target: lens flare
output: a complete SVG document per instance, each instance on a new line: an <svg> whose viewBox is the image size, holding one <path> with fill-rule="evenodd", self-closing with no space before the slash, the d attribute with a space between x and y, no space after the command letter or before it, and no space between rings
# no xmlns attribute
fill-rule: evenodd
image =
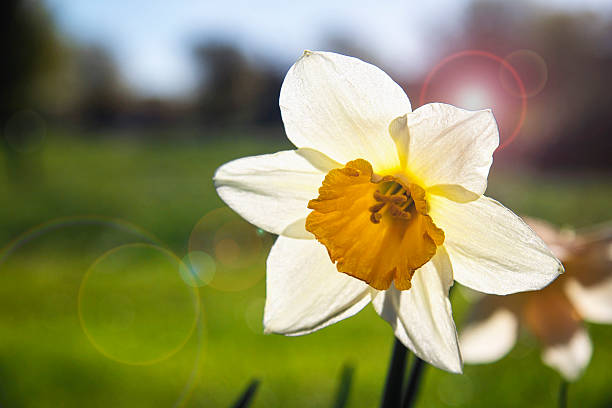
<svg viewBox="0 0 612 408"><path fill-rule="evenodd" d="M91 358L91 354L117 361L124 357L123 364L115 366L117 376L128 379L128 384L120 384L120 390L107 391L124 395L132 392L131 384L137 385L132 379L140 376L144 379L167 374L166 387L177 391L174 399L171 395L166 404L177 407L186 406L199 381L206 337L203 311L198 306L194 333L189 337L189 319L182 316L186 313L194 316L194 308L200 303L196 297L191 308L184 299L197 295L194 283L195 276L207 276L201 271L207 259L199 254L191 257L200 275L189 274L183 278L178 272L186 270L183 264L161 247L161 242L151 234L139 227L126 221L106 217L76 216L51 220L22 233L0 250L0 309L6 312L1 318L10 326L14 337L10 340L29 348L28 343L47 345L31 351L33 357L51 350L54 356L69 355L79 358ZM110 271L102 280L98 274L102 269L88 273L88 283L84 285L84 273L94 260L101 263L100 268L111 261L109 253L121 249L125 245L148 245L141 242L157 245L149 258L161 257L164 276L173 278L164 280L167 287L161 288L161 282L152 287L129 290L122 279L135 280L131 269L127 266L122 274L118 271ZM171 333L165 340L151 336L145 339L142 331L138 336L153 353L138 352L126 357L123 345L116 345L126 339L134 345L134 332L144 324L143 318L154 315L151 308L142 313L143 302L138 292L148 288L157 303L164 304L164 315L160 320L156 314L151 325ZM116 336L116 341L110 342L90 327L92 323L105 325L108 330L107 337ZM82 342L84 327L88 330L86 337L93 340L94 348ZM181 332L186 340L184 346L176 347L180 342ZM98 298L100 304L92 306L92 295ZM24 315L32 324L22 325ZM104 290L103 285L111 284L113 290ZM133 259L135 255L125 253L124 258ZM36 338L45 339L42 343L31 340ZM158 361L145 361L156 356ZM76 311L81 319L74 319ZM160 362L155 365L145 365L153 362Z"/></svg>
<svg viewBox="0 0 612 408"><path fill-rule="evenodd" d="M189 241L189 253L203 253L211 255L216 265L215 271L208 283L210 287L224 291L241 291L253 286L261 280L264 274L264 259L268 246L272 243L271 235L259 230L244 220L227 208L219 208L208 213L198 222L192 231ZM210 269L212 263L208 260L204 262L206 268Z"/></svg>
<svg viewBox="0 0 612 408"><path fill-rule="evenodd" d="M192 285L186 286L179 273L182 262L170 252L160 247L148 244L127 244L113 249L96 260L83 277L78 296L78 311L82 329L91 343L100 353L117 362L133 365L149 365L165 360L181 349L191 336L197 324L200 306L199 293Z"/></svg>
<svg viewBox="0 0 612 408"><path fill-rule="evenodd" d="M425 104L427 93L433 79L441 69L451 63L454 63L460 60L473 57L482 58L492 61L500 65L500 69L507 71L516 84L520 100L520 111L518 119L510 136L503 141L498 148L498 151L506 147L514 141L521 129L525 120L527 109L527 94L522 79L514 67L504 59L494 54L480 50L465 50L447 56L434 66L425 79L422 86L419 97L419 105ZM458 72L453 72L453 76L452 80L456 82L461 80L463 83L464 79L459 77ZM460 90L459 95L462 95Z"/></svg>
<svg viewBox="0 0 612 408"><path fill-rule="evenodd" d="M196 355L193 361L193 366L188 379L183 388L173 407L183 407L188 403L196 387L200 374L201 361L205 344L205 325L203 313L200 313L198 320L197 318L196 334L197 338L196 349Z"/></svg>
<svg viewBox="0 0 612 408"><path fill-rule="evenodd" d="M161 245L161 241L152 234L136 225L121 219L101 216L71 216L57 218L38 225L22 233L12 240L0 250L0 267L4 263L9 256L23 246L35 239L51 232L67 228L79 226L99 226L108 228L114 230L126 232L134 237L138 237L139 241L144 241L154 244Z"/></svg>
<svg viewBox="0 0 612 408"><path fill-rule="evenodd" d="M202 287L210 283L214 277L216 270L216 263L213 257L207 253L202 251L194 251L189 253L183 258L183 262L180 266L180 273L185 283L193 287Z"/></svg>
<svg viewBox="0 0 612 408"><path fill-rule="evenodd" d="M527 97L533 97L540 93L544 88L548 79L548 71L546 61L538 54L531 50L522 49L513 52L507 55L504 59L516 70L523 82ZM514 96L521 97L521 92L509 71L500 66L499 75L500 80L505 90Z"/></svg>
<svg viewBox="0 0 612 408"><path fill-rule="evenodd" d="M486 88L482 87L477 84L467 84L460 89L457 96L459 102L459 106L466 109L475 110L484 109L491 106L491 97Z"/></svg>
<svg viewBox="0 0 612 408"><path fill-rule="evenodd" d="M2 306L13 311L15 315L26 314L31 318L40 322L41 326L60 336L71 326L74 315L78 288L84 271L99 255L118 245L122 245L136 241L140 242L144 241L155 242L156 238L141 228L122 220L104 217L77 216L59 218L41 224L19 235L0 250L0 287L4 289L0 296L5 301ZM19 294L18 298L13 294L16 289Z"/></svg>
<svg viewBox="0 0 612 408"><path fill-rule="evenodd" d="M263 251L263 244L262 235L258 233L258 230L241 219L234 217L226 222L216 231L214 236L215 254L220 263L228 268L244 268L254 264L260 258Z"/></svg>

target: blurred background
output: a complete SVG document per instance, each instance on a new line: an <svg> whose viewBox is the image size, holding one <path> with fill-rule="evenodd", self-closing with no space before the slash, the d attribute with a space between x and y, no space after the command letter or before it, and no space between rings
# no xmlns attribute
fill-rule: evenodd
<svg viewBox="0 0 612 408"><path fill-rule="evenodd" d="M437 100L468 109L492 108L500 127L502 147L496 152L488 193L518 213L542 218L561 226L584 227L611 219L612 121L612 4L608 1L434 1L409 4L354 1L273 2L149 1L4 0L0 6L0 133L0 407L160 406L230 406L252 379L262 380L253 406L332 407L343 367L353 367L349 406L376 406L380 400L393 339L390 328L369 307L355 317L305 337L263 336L261 323L265 293L265 259L274 237L247 224L227 209L215 194L211 178L216 167L234 158L292 148L283 131L277 99L284 74L305 49L333 51L355 56L380 66L404 87L414 107ZM542 407L556 404L560 375L541 364L536 340L523 333L517 347L498 364L466 367L463 377L428 368L418 406L515 406L523 400ZM610 368L612 357L612 327L590 325L595 354L584 376L569 388L569 406L611 407ZM457 326L464 320L470 300L455 290L453 301Z"/></svg>

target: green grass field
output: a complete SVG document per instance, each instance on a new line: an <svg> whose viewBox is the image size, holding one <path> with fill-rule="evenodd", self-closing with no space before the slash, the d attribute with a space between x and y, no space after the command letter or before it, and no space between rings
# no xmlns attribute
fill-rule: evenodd
<svg viewBox="0 0 612 408"><path fill-rule="evenodd" d="M305 337L262 335L261 321L265 294L265 256L275 237L252 228L227 211L215 193L211 179L214 169L230 159L291 148L288 143L261 141L228 133L213 143L184 138L128 141L122 137L80 139L56 132L49 135L40 151L23 156L21 176L0 173L0 296L0 407L171 407L229 407L253 378L262 380L253 407L332 407L341 369L347 363L355 368L349 407L374 407L379 403L393 340L391 329L368 307L355 317ZM511 354L494 365L466 366L464 376L449 374L428 366L417 406L487 407L556 406L560 375L541 364L535 341L525 333ZM607 177L595 175L564 176L506 172L494 166L487 193L516 211L566 225L583 226L609 219L612 185ZM612 327L590 325L595 354L584 376L569 388L569 407L611 407ZM209 284L194 289L195 282L181 273L180 262L191 248L216 253L216 273ZM469 306L461 291L453 291L455 319L459 328Z"/></svg>

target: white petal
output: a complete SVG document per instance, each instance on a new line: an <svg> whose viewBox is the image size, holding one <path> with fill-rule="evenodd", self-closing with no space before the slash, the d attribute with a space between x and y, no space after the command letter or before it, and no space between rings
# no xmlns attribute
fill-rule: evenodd
<svg viewBox="0 0 612 408"><path fill-rule="evenodd" d="M542 359L544 363L556 369L569 381L574 381L579 377L590 361L592 353L592 344L588 334L585 329L582 327L575 331L572 337L566 342L546 346L543 350L542 355Z"/></svg>
<svg viewBox="0 0 612 408"><path fill-rule="evenodd" d="M308 147L316 149L343 164L358 158L368 160L376 171L397 166L398 160L395 145L389 134L388 128L392 120L411 111L410 102L401 87L379 68L355 58L327 52L306 52L290 69L282 85L280 96L280 106L283 120L288 138L298 147Z"/></svg>
<svg viewBox="0 0 612 408"><path fill-rule="evenodd" d="M474 312L465 327L461 330L459 338L462 356L465 362L477 364L494 362L506 355L512 348L516 342L518 331L518 317L510 309L499 304L500 299L496 299L498 302L490 301L491 296L487 296L474 306Z"/></svg>
<svg viewBox="0 0 612 408"><path fill-rule="evenodd" d="M430 205L430 214L435 224L445 232L445 244L453 266L454 278L463 285L485 293L496 294L507 294L523 291L542 289L563 272L563 267L537 235L517 216L495 200L484 196L475 201L461 204L436 195L432 195L427 197Z"/></svg>
<svg viewBox="0 0 612 408"><path fill-rule="evenodd" d="M447 104L433 103L422 106L407 116L407 125L409 129L408 141L407 154L407 170L432 193L441 194L457 201L466 201L473 200L485 192L489 170L492 163L492 155L499 143L499 136L496 122L491 110L471 111L463 110Z"/></svg>
<svg viewBox="0 0 612 408"><path fill-rule="evenodd" d="M266 301L264 315L264 329L266 333L278 333L288 335L300 335L307 334L342 320L355 314L370 302L369 286L363 282L338 271L332 263L324 246L316 241L279 237L272 248L267 261Z"/></svg>
<svg viewBox="0 0 612 408"><path fill-rule="evenodd" d="M377 293L372 302L376 311L393 327L395 335L402 343L422 359L437 367L451 372L460 373L462 369L461 355L459 349L456 330L452 315L451 305L448 295L449 289L453 282L451 266L447 255L443 248L439 248L432 260L416 271L412 279L412 286L410 290L399 291L393 286L386 291Z"/></svg>
<svg viewBox="0 0 612 408"><path fill-rule="evenodd" d="M340 165L319 152L309 149L300 149L259 156L248 157L232 161L220 167L215 173L214 180L219 196L235 211L251 223L271 233L299 238L313 238L305 229L305 219L310 211L307 207L308 201L317 197L319 189L327 171Z"/></svg>
<svg viewBox="0 0 612 408"><path fill-rule="evenodd" d="M579 280L572 278L567 279L565 286L565 291L570 300L581 316L586 320L595 323L612 324L612 276L607 279L588 286L583 284Z"/></svg>

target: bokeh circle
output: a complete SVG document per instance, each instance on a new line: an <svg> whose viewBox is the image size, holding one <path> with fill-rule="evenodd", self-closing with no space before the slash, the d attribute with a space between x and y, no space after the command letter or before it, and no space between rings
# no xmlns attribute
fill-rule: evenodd
<svg viewBox="0 0 612 408"><path fill-rule="evenodd" d="M214 274L208 282L209 286L218 290L227 291L240 291L251 287L260 281L264 275L264 258L271 240L271 235L261 231L244 220L228 208L220 208L211 211L201 218L193 229L189 241L189 253L200 259L199 263L205 265L204 269L211 270L212 264L203 254L210 255L213 259L215 266ZM206 279L200 279L203 283Z"/></svg>
<svg viewBox="0 0 612 408"><path fill-rule="evenodd" d="M120 246L105 253L94 262L83 277L78 296L78 313L82 329L91 343L100 353L117 362L133 365L149 365L165 360L180 350L192 335L199 318L200 300L196 284L186 285L179 271L185 267L182 261L169 251L156 245L136 243Z"/></svg>
<svg viewBox="0 0 612 408"><path fill-rule="evenodd" d="M544 88L548 79L548 69L545 60L538 54L532 50L520 49L509 54L503 59L508 63L516 70L522 81L525 89L525 93L528 98L533 97L540 93ZM500 65L499 75L500 81L505 90L516 97L521 97L521 91L518 87L516 82L509 71Z"/></svg>
<svg viewBox="0 0 612 408"><path fill-rule="evenodd" d="M23 345L22 350L27 349L31 360L24 360L25 366L32 367L49 364L47 358L54 362L61 355L68 355L79 360L91 358L91 352L108 361L109 356L116 363L117 353L112 349L100 354L100 347L91 347L88 341L83 342L83 322L73 317L79 314L79 294L86 271L101 255L120 246L143 242L163 247L163 243L152 234L132 223L120 219L101 216L71 216L50 220L21 233L0 249L0 282L5 290L2 299L4 308L11 311L4 318L15 336L10 340ZM139 388L134 378L153 378L161 372L168 376L164 386L169 390L177 388L179 394L173 403L173 396L168 394L165 405L178 407L187 405L199 381L206 340L204 313L199 309L195 331L181 348L170 355L172 344L152 343L160 364L150 365L142 358L123 362L122 367L115 367L112 377L121 378L127 382L119 385L119 392L125 397L134 392L132 386ZM114 311L110 334L121 334L139 322L138 301L122 292L94 290L101 300L97 312ZM186 285L196 286L190 276L176 278L183 265L179 263L178 271L166 274L174 278L166 297L157 299L158 303L176 303L176 297ZM61 372L63 365L58 365L40 375L43 380ZM44 385L37 391L51 401L59 395L44 389ZM164 329L181 329L188 325L165 324ZM179 261L170 254L171 260L167 262L174 268ZM38 325L23 325L23 316ZM112 381L106 390L116 394ZM86 370L108 365L93 365ZM174 305L167 308L171 313ZM103 341L97 346L106 346ZM193 290L188 287L190 297Z"/></svg>
<svg viewBox="0 0 612 408"><path fill-rule="evenodd" d="M202 287L209 284L214 277L216 270L216 261L211 255L203 251L191 251L183 258L183 262L180 266L180 274L186 284L193 287Z"/></svg>
<svg viewBox="0 0 612 408"><path fill-rule="evenodd" d="M61 217L45 222L27 230L8 242L5 246L0 249L0 267L15 252L35 239L55 231L69 230L70 228L81 227L94 227L96 226L119 232L124 232L138 240L138 242L145 242L153 244L161 245L161 241L151 233L136 225L127 221L116 218L101 216L80 216L73 216Z"/></svg>

